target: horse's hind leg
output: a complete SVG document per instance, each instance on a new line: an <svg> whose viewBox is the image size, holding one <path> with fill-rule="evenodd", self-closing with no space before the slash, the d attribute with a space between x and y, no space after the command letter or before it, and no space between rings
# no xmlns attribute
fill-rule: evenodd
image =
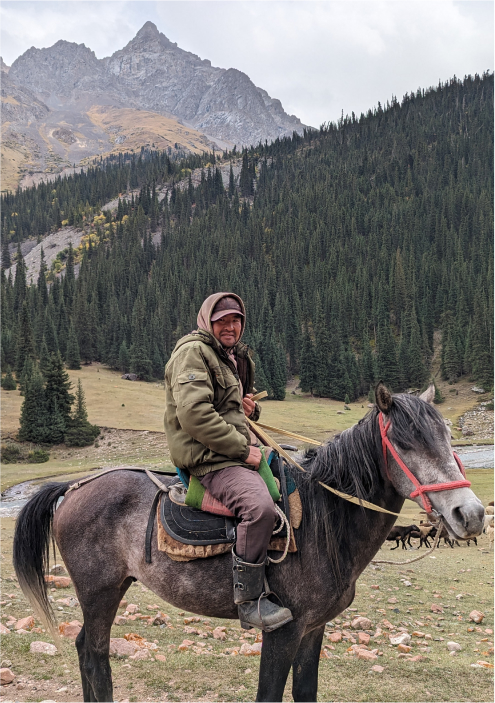
<svg viewBox="0 0 495 703"><path fill-rule="evenodd" d="M318 676L319 660L322 640L324 635L325 625L319 628L309 633L302 638L300 645L293 663L293 680L292 693L294 701L317 701Z"/></svg>
<svg viewBox="0 0 495 703"><path fill-rule="evenodd" d="M110 631L118 608L118 604L132 582L133 578L127 578L120 587L107 588L99 592L92 592L80 598L80 603L84 618L84 625L76 640L82 684L84 701L95 702L105 702L113 700L113 691L111 671L109 657Z"/></svg>

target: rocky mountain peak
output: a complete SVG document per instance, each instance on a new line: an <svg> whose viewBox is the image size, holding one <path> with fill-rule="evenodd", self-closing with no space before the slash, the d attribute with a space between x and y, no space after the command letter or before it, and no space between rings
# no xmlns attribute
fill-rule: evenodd
<svg viewBox="0 0 495 703"><path fill-rule="evenodd" d="M147 21L140 30L136 33L136 38L140 38L146 36L159 37L160 33L156 25L152 21Z"/></svg>
<svg viewBox="0 0 495 703"><path fill-rule="evenodd" d="M248 75L233 68L226 69L212 66L210 61L180 48L161 33L153 22L147 21L127 45L109 57L99 60L91 49L84 45L60 40L51 47L42 49L31 48L16 60L10 69L9 78L19 86L30 90L51 110L87 110L96 105L111 105L149 111L181 120L185 125L199 130L223 147L247 145L284 136L295 131L302 132L303 126L298 118L286 114L279 100L271 98L265 91L254 85Z"/></svg>
<svg viewBox="0 0 495 703"><path fill-rule="evenodd" d="M6 65L6 64L1 56L0 57L0 70L3 72L8 73L10 69L10 67Z"/></svg>

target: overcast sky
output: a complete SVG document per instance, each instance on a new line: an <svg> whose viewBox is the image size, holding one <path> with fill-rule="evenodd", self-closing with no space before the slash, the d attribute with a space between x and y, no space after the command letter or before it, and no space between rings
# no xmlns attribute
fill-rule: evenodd
<svg viewBox="0 0 495 703"><path fill-rule="evenodd" d="M493 70L493 2L489 0L387 0L347 0L338 2L322 0L251 0L247 1L223 0L146 0L84 1L2 0L1 54L8 65L31 46L39 48L51 46L59 39L86 44L100 58L110 55L131 40L146 21L151 20L171 41L220 67L234 67L248 74L255 84L267 90L270 95L280 99L286 111L299 117L305 124L316 126L354 111L357 115L380 102L384 103L394 95L400 99L407 92L437 84L452 77Z"/></svg>

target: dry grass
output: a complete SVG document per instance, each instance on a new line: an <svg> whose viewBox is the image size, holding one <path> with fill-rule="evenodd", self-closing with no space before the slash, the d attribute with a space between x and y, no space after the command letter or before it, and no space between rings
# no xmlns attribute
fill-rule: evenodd
<svg viewBox="0 0 495 703"><path fill-rule="evenodd" d="M435 554L407 567L368 568L359 580L356 598L348 613L341 615L344 621L359 613L368 615L376 627L386 618L396 626L431 634L428 652L421 652L426 658L417 662L404 661L382 635L376 639L383 653L376 662L385 667L382 675L370 671L370 664L345 654L350 642L336 643L332 658L320 661L319 699L329 701L492 701L493 670L471 668L477 660L493 661L488 651L493 634L469 630L468 613L475 608L486 613L482 629L492 629L493 555L463 544L460 548L441 547ZM227 642L184 632L184 614L164 603L140 584L134 584L126 597L144 613L149 613L148 607L155 604L172 618L173 628L152 627L139 620L114 627L111 635L118 638L131 631L157 643L167 662L112 660L116 700L145 701L250 701L256 697L259 658L230 655L226 649L241 646L243 634L235 621L210 620L194 626L207 635L215 625L227 625ZM120 429L104 429L96 447L53 449L51 461L41 465L7 465L3 470L2 487L37 476L73 476L99 466L137 463L166 468L168 455L162 428L163 392L162 385L123 381L118 374L95 364L69 373L74 384L82 377L91 422ZM70 701L83 700L74 643L64 640L62 656L40 658L29 653L29 643L34 640L51 641L46 633L12 634L2 637L2 661L10 661L21 689L3 688L0 700L37 701L43 700ZM367 411L366 402L351 404L351 410L340 416L344 404L324 399L313 399L289 393L285 402L263 401L263 421L321 440L356 422ZM14 519L2 520L3 623L10 613L19 619L33 612L13 580L11 554ZM2 415L3 431L15 432L21 401L18 392L3 393ZM467 470L474 489L485 504L493 498L493 470ZM212 648L206 656L177 650L184 637ZM55 604L60 621L83 620L80 609ZM386 545L378 557L397 561L416 556L416 552L392 551ZM420 518L417 505L407 500L402 515L415 522ZM447 653L446 641L457 641L463 648L454 658ZM443 603L444 615L433 615L430 603ZM75 593L73 588L50 593L56 599ZM454 396L458 403L455 411L463 412L465 397ZM480 550L489 546L485 536L479 539ZM283 700L291 700L290 680ZM399 577L407 577L413 586L405 587ZM387 601L392 595L398 599L392 606ZM420 645L413 645L414 654L420 651ZM454 404L439 406L441 411Z"/></svg>
<svg viewBox="0 0 495 703"><path fill-rule="evenodd" d="M479 547L441 548L433 555L409 567L368 568L359 580L355 602L329 629L342 627L356 614L367 615L377 628L386 617L394 626L431 635L431 639L413 646L413 654L422 653L425 659L413 663L399 658L397 648L390 645L386 636L377 636L375 645L384 653L375 662L385 667L381 674L370 671L372 665L346 654L350 641L334 644L333 658L320 661L319 701L492 701L493 670L471 668L477 660L494 661L488 651L493 645L493 625L492 605L493 589L493 553L479 551L489 543L484 536L479 539ZM208 637L201 638L184 630L184 613L164 603L141 584L133 584L126 597L129 603L136 603L143 614L150 614L148 606L155 605L171 616L173 627L153 627L138 620L113 628L112 637L122 637L125 633L134 632L157 644L166 662L151 660L142 661L112 660L116 700L155 701L249 701L255 699L260 658L231 655L226 649L238 647L246 640L236 621L206 620L192 625ZM12 669L25 688L14 691L16 701L82 701L75 646L71 641L64 640L62 656L38 658L28 652L32 640L52 641L46 633L5 635L2 644L2 659L12 661ZM14 520L5 519L2 528L2 548L4 598L8 605L3 611L2 622L11 614L18 619L32 613L14 580L10 557ZM493 471L467 471L473 487L485 503L493 494ZM210 647L208 655L200 655L193 651L179 652L178 645L186 638ZM60 622L82 619L80 609L55 604ZM486 614L480 631L468 632L468 626L476 627L467 617L474 608ZM380 556L397 560L414 556L416 552L390 551L386 545ZM211 637L211 630L218 625L227 626L227 641L221 642ZM458 642L463 650L453 657L447 651L446 643L451 640ZM50 592L55 599L76 593L71 589ZM437 616L429 609L432 603L442 604L445 613ZM283 700L291 700L289 680ZM2 691L10 697L14 694L10 686ZM409 588L400 581L405 578L413 584ZM398 599L391 605L387 602L390 597ZM430 649L426 652L421 649L426 643Z"/></svg>
<svg viewBox="0 0 495 703"><path fill-rule="evenodd" d="M195 152L207 151L211 148L207 139L203 134L193 129L180 124L177 120L150 111L94 105L87 113L91 121L106 132L113 147L111 153L138 150L143 146L151 146L161 150L172 147L177 143L180 148ZM116 136L125 137L124 141L119 144L115 142Z"/></svg>
<svg viewBox="0 0 495 703"><path fill-rule="evenodd" d="M2 144L1 153L1 187L2 191L13 190L17 187L19 179L19 171L26 161L26 154L22 147L14 148L5 144Z"/></svg>

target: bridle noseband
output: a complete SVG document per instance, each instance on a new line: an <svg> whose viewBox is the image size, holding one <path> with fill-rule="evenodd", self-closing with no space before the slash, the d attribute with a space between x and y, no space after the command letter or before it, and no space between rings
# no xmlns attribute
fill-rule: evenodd
<svg viewBox="0 0 495 703"><path fill-rule="evenodd" d="M410 495L411 500L420 495L424 507L427 513L431 513L433 509L429 499L426 493L431 492L435 492L471 486L471 482L466 479L465 470L461 461L457 454L453 452L454 458L465 480L426 485L421 485L417 478L410 471L398 454L389 439L387 433L391 425L390 419L385 426L383 416L380 412L379 417L379 423L382 442L382 447L385 466L387 477L390 479L388 468L387 453L387 448L403 471L416 488Z"/></svg>

